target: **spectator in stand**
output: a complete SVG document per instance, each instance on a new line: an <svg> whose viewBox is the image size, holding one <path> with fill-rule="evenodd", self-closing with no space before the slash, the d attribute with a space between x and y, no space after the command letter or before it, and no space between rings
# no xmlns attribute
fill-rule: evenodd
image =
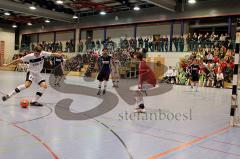
<svg viewBox="0 0 240 159"><path fill-rule="evenodd" d="M62 42L60 40L59 45L59 51L62 52L63 48Z"/></svg>
<svg viewBox="0 0 240 159"><path fill-rule="evenodd" d="M70 44L67 40L66 45L65 51L67 52L70 52Z"/></svg>
<svg viewBox="0 0 240 159"><path fill-rule="evenodd" d="M168 51L168 37L167 36L163 36L164 38L163 37L164 44L164 48L167 53Z"/></svg>
<svg viewBox="0 0 240 159"><path fill-rule="evenodd" d="M126 49L129 48L129 43L126 37L122 42L122 49Z"/></svg>
<svg viewBox="0 0 240 159"><path fill-rule="evenodd" d="M221 69L220 69L217 74L216 77L216 87L219 88L223 88L224 86L224 77L222 72Z"/></svg>
<svg viewBox="0 0 240 159"><path fill-rule="evenodd" d="M164 79L168 82L170 83L172 79L173 71L172 65L171 67L170 65L166 73L165 72L165 76Z"/></svg>
<svg viewBox="0 0 240 159"><path fill-rule="evenodd" d="M78 48L79 50L77 51L82 52L83 50L83 42L80 40Z"/></svg>
<svg viewBox="0 0 240 159"><path fill-rule="evenodd" d="M176 84L178 82L177 79L177 75L178 73L176 69L174 68L173 67L172 79L171 83L174 84Z"/></svg>
<svg viewBox="0 0 240 159"><path fill-rule="evenodd" d="M130 48L133 49L134 47L134 41L132 37L131 37L129 41Z"/></svg>
<svg viewBox="0 0 240 159"><path fill-rule="evenodd" d="M210 38L210 42L212 46L214 43L215 36L215 32L211 32L213 33L211 34L209 40Z"/></svg>
<svg viewBox="0 0 240 159"><path fill-rule="evenodd" d="M179 51L182 52L184 51L184 37L182 35L181 38L180 36L178 40L179 46Z"/></svg>
<svg viewBox="0 0 240 159"><path fill-rule="evenodd" d="M219 40L222 44L226 39L226 36L223 35L225 34L221 34L220 38L219 39Z"/></svg>
<svg viewBox="0 0 240 159"><path fill-rule="evenodd" d="M226 49L233 50L233 45L231 39L227 39L225 43L225 45Z"/></svg>
<svg viewBox="0 0 240 159"><path fill-rule="evenodd" d="M196 51L197 50L198 42L198 38L197 33L194 33L192 39L192 50L190 51Z"/></svg>
<svg viewBox="0 0 240 159"><path fill-rule="evenodd" d="M143 48L143 40L141 36L138 38L138 46L139 48Z"/></svg>
<svg viewBox="0 0 240 159"><path fill-rule="evenodd" d="M94 41L92 39L90 42L90 49L92 52L95 48L95 46L96 46Z"/></svg>
<svg viewBox="0 0 240 159"><path fill-rule="evenodd" d="M161 36L159 40L160 44L160 52L164 52L164 38L162 37Z"/></svg>
<svg viewBox="0 0 240 159"><path fill-rule="evenodd" d="M212 61L213 59L213 55L209 52L206 57L207 59L207 61Z"/></svg>
<svg viewBox="0 0 240 159"><path fill-rule="evenodd" d="M178 49L178 37L176 36L175 35L172 39L173 44L174 44L175 50L176 52L180 51Z"/></svg>
<svg viewBox="0 0 240 159"><path fill-rule="evenodd" d="M101 40L97 40L96 42L97 50L100 50L101 48Z"/></svg>
<svg viewBox="0 0 240 159"><path fill-rule="evenodd" d="M196 47L201 48L202 47L203 41L203 36L204 35L200 34L198 36L198 46Z"/></svg>
<svg viewBox="0 0 240 159"><path fill-rule="evenodd" d="M146 52L148 52L149 48L152 53L154 50L153 38L151 37L150 36L148 44L148 49L147 47Z"/></svg>
<svg viewBox="0 0 240 159"><path fill-rule="evenodd" d="M191 45L191 33L189 33L186 38L187 50L187 51L191 51L192 50Z"/></svg>
<svg viewBox="0 0 240 159"><path fill-rule="evenodd" d="M133 38L133 47L135 51L137 47L137 42L136 38Z"/></svg>
<svg viewBox="0 0 240 159"><path fill-rule="evenodd" d="M215 63L219 63L220 59L219 59L218 55L215 55L213 58L213 62Z"/></svg>
<svg viewBox="0 0 240 159"><path fill-rule="evenodd" d="M207 48L210 47L210 43L209 36L208 34L210 33L206 33L203 38L203 47Z"/></svg>
<svg viewBox="0 0 240 159"><path fill-rule="evenodd" d="M148 52L149 46L149 38L147 36L145 40L144 38L144 47Z"/></svg>

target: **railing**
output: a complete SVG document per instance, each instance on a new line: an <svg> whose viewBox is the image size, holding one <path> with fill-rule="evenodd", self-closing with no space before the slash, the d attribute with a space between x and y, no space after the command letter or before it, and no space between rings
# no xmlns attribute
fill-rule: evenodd
<svg viewBox="0 0 240 159"><path fill-rule="evenodd" d="M137 48L141 48L146 49L143 51L150 52L181 52L192 51L196 51L200 48L204 47L208 47L217 46L226 45L227 43L223 41L201 41L203 42L195 41L188 41L187 43L186 39L184 42L180 41L172 41L172 48L170 48L170 41L166 42L158 42L154 41L145 45L146 44L141 45L137 45L136 48L134 48L130 46L128 48L133 50ZM30 51L30 46L23 44L22 43L20 51ZM114 47L108 48L112 50L114 48L116 49L121 47L120 43L115 43ZM96 46L89 49L93 50L101 50L103 49L103 45L102 44L100 48ZM231 42L232 48L233 50L235 47L235 41L232 40ZM83 52L87 52L85 44L81 50L83 50ZM71 52L69 47L69 49L66 49L62 51L64 52ZM58 50L60 49L55 49Z"/></svg>

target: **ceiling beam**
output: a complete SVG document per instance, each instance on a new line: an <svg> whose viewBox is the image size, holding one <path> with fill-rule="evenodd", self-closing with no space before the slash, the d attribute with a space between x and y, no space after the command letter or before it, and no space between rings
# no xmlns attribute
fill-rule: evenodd
<svg viewBox="0 0 240 159"><path fill-rule="evenodd" d="M175 12L176 2L175 0L141 0L146 2L154 5L167 10L173 12Z"/></svg>
<svg viewBox="0 0 240 159"><path fill-rule="evenodd" d="M72 19L72 15L64 13L62 13L51 11L47 9L40 8L36 7L38 8L35 10L30 10L29 8L30 4L24 4L18 3L8 0L0 0L0 9L3 9L8 11L12 11L18 13L22 13L28 15L30 15L38 17L47 18L55 20L60 21L71 23L75 23L75 21L76 20Z"/></svg>

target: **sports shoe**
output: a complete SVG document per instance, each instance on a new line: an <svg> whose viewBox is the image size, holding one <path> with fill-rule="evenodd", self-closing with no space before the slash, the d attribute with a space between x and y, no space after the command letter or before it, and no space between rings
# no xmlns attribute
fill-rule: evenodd
<svg viewBox="0 0 240 159"><path fill-rule="evenodd" d="M144 109L136 109L135 108L134 113L146 113L146 110Z"/></svg>
<svg viewBox="0 0 240 159"><path fill-rule="evenodd" d="M146 110L144 109L140 109L140 113L146 113Z"/></svg>
<svg viewBox="0 0 240 159"><path fill-rule="evenodd" d="M97 94L97 95L101 95L101 90L99 90Z"/></svg>
<svg viewBox="0 0 240 159"><path fill-rule="evenodd" d="M8 95L6 95L2 97L2 100L5 101L11 97Z"/></svg>
<svg viewBox="0 0 240 159"><path fill-rule="evenodd" d="M136 109L135 108L134 113L140 113L140 109Z"/></svg>
<svg viewBox="0 0 240 159"><path fill-rule="evenodd" d="M30 102L30 105L33 106L42 107L43 105L43 104L36 102Z"/></svg>
<svg viewBox="0 0 240 159"><path fill-rule="evenodd" d="M146 90L142 90L142 92L146 95L144 96L148 96L147 91Z"/></svg>
<svg viewBox="0 0 240 159"><path fill-rule="evenodd" d="M106 94L106 90L104 89L102 93L103 95Z"/></svg>

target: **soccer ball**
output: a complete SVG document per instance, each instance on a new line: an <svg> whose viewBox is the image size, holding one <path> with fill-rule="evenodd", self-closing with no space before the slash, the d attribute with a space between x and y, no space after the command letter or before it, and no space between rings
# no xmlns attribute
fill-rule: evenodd
<svg viewBox="0 0 240 159"><path fill-rule="evenodd" d="M29 101L26 99L22 99L21 98L20 103L21 108L28 108L29 105Z"/></svg>

